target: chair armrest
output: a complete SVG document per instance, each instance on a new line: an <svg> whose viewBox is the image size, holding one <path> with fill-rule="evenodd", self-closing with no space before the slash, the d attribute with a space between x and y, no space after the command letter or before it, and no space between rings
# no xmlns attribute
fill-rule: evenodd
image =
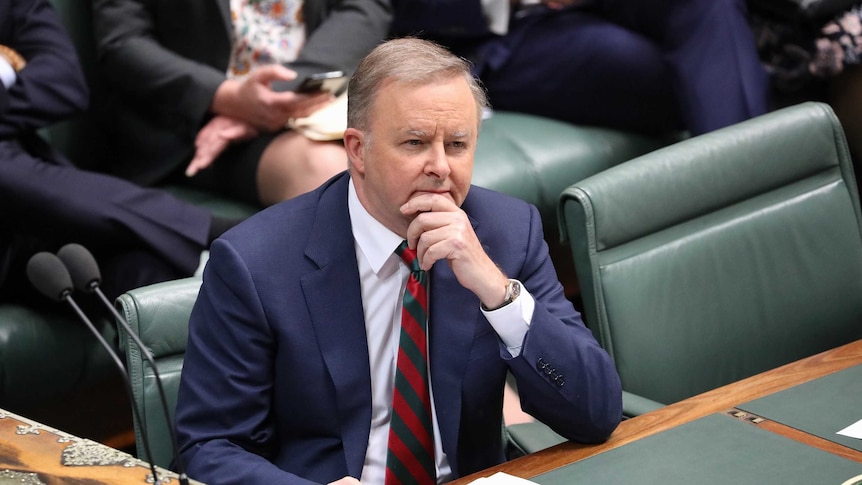
<svg viewBox="0 0 862 485"><path fill-rule="evenodd" d="M534 422L513 424L506 427L506 431L508 435L508 444L512 446L522 454L529 454L558 444L567 441L565 438L555 432L550 427L540 422L536 421Z"/></svg>
<svg viewBox="0 0 862 485"><path fill-rule="evenodd" d="M666 405L629 392L623 391L623 416L627 418L634 417L663 407Z"/></svg>

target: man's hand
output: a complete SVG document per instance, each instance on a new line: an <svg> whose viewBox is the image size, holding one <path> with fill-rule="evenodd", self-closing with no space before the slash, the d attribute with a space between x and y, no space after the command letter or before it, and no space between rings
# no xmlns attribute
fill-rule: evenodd
<svg viewBox="0 0 862 485"><path fill-rule="evenodd" d="M279 92L273 91L270 86L273 81L288 81L297 77L295 72L281 65L273 64L257 68L247 77L241 81L228 79L217 89L211 108L215 114L226 115L244 121L263 131L278 131L284 128L289 119L306 117L334 100L331 94L324 92L319 93L299 94L291 91Z"/></svg>
<svg viewBox="0 0 862 485"><path fill-rule="evenodd" d="M0 44L0 56L7 61L12 68L16 73L21 71L25 67L27 63L25 59L14 49L6 45Z"/></svg>
<svg viewBox="0 0 862 485"><path fill-rule="evenodd" d="M194 176L197 172L210 166L213 162L227 147L230 143L255 137L259 134L258 130L253 126L245 122L225 116L216 116L207 123L198 133L195 142L196 151L184 174L189 177Z"/></svg>
<svg viewBox="0 0 862 485"><path fill-rule="evenodd" d="M401 207L402 214L407 215L417 214L408 227L407 236L408 246L416 249L421 269L428 270L437 260L447 260L460 284L475 293L486 307L494 308L503 303L508 279L486 253L477 237L467 216L451 199L438 194L422 194L412 199Z"/></svg>

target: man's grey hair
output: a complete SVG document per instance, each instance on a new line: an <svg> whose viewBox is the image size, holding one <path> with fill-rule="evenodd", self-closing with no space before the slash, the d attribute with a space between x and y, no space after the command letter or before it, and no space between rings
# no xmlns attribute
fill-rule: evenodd
<svg viewBox="0 0 862 485"><path fill-rule="evenodd" d="M488 107L488 100L483 88L471 72L471 64L436 43L416 38L399 38L382 43L364 58L357 68L350 81L348 91L348 105L347 126L366 131L370 128L370 113L377 94L385 81L390 80L400 83L423 85L440 80L461 76L467 81L475 100L478 120L481 122L483 110Z"/></svg>

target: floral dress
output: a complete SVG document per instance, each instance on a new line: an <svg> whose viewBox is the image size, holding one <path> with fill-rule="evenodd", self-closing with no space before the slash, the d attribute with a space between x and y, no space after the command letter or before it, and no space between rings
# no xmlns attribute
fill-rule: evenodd
<svg viewBox="0 0 862 485"><path fill-rule="evenodd" d="M303 7L303 0L230 0L230 7L233 29L231 58L227 74L231 78L242 78L257 66L276 63L285 64L296 59L306 39L305 24L302 13Z"/></svg>
<svg viewBox="0 0 862 485"><path fill-rule="evenodd" d="M774 87L780 92L785 93L799 91L838 75L846 68L862 63L862 5L856 5L841 13L821 25L796 24L760 15L755 12L751 13L751 23L756 38L761 59L771 76Z"/></svg>

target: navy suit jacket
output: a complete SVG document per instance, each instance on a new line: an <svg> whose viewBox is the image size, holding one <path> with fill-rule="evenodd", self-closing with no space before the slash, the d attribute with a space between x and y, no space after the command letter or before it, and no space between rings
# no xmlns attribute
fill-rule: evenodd
<svg viewBox="0 0 862 485"><path fill-rule="evenodd" d="M266 209L225 234L213 244L200 295L193 311L176 416L181 452L190 476L208 483L264 484L312 481L324 483L349 475L361 476L371 422L371 381L360 285L347 201L348 174L343 173L309 194ZM507 369L516 377L524 409L572 440L595 442L605 439L621 420L621 390L614 367L564 295L548 255L537 210L522 201L473 186L463 206L487 252L508 276L520 279L538 303L520 355L513 359L481 312L478 297L458 284L447 264L439 261L431 270L429 338L432 386L442 443L456 477L505 461L502 439L502 398Z"/></svg>

